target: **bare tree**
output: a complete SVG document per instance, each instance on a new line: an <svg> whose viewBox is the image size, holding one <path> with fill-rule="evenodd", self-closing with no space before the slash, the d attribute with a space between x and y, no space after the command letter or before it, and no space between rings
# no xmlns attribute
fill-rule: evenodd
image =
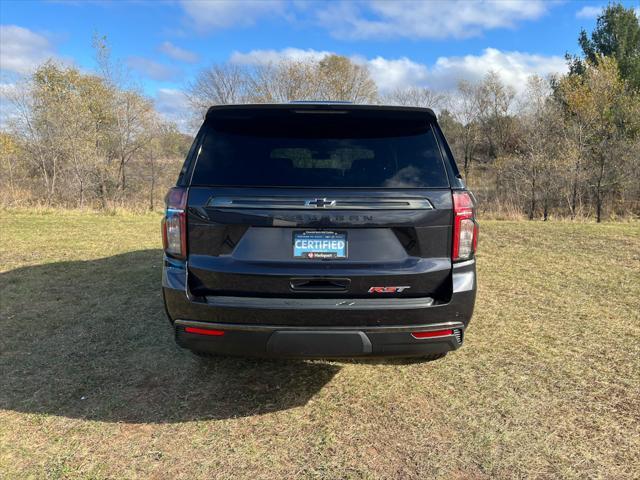
<svg viewBox="0 0 640 480"><path fill-rule="evenodd" d="M114 148L114 152L119 162L118 171L120 179L120 187L122 191L126 190L126 166L137 153L142 150L153 134L152 126L155 114L151 101L132 91L119 91L115 96L115 104L113 109L115 113L115 123L112 131Z"/></svg>
<svg viewBox="0 0 640 480"><path fill-rule="evenodd" d="M198 74L193 82L188 85L186 92L188 100L192 107L198 114L201 117L205 114L207 109L212 105L245 103L248 99L248 93L249 79L247 70L237 65L230 63L224 64L216 64L203 70Z"/></svg>
<svg viewBox="0 0 640 480"><path fill-rule="evenodd" d="M565 170L565 158L562 154L565 150L565 138L562 128L557 127L562 124L562 113L551 97L551 89L549 83L540 77L534 75L528 79L527 86L523 101L523 107L520 113L520 123L522 130L521 150L512 164L505 169L517 173L521 183L528 186L528 199L529 203L528 214L530 220L536 216L538 197L542 203L544 221L548 219L551 203L557 195L562 174Z"/></svg>
<svg viewBox="0 0 640 480"><path fill-rule="evenodd" d="M394 105L415 106L431 108L435 110L439 110L445 106L447 102L447 98L445 94L434 91L424 87L411 86L406 88L398 88L382 97L382 103Z"/></svg>
<svg viewBox="0 0 640 480"><path fill-rule="evenodd" d="M463 158L463 170L465 178L468 179L472 161L474 157L479 139L480 131L479 127L480 123L479 90L479 86L463 80L458 83L456 92L450 96L447 103L448 109L457 123L462 127L459 130L457 139L453 141L459 143Z"/></svg>
<svg viewBox="0 0 640 480"><path fill-rule="evenodd" d="M46 88L47 83L46 75L37 75L43 69L50 69L55 66L48 62L28 81L21 83L12 93L10 98L15 110L15 115L10 124L10 128L24 154L24 158L39 174L45 194L45 203L50 206L56 191L59 162L59 154L55 137L54 127L56 123L53 114L48 107L51 89Z"/></svg>
<svg viewBox="0 0 640 480"><path fill-rule="evenodd" d="M284 60L277 62L258 66L251 72L248 80L249 90L248 99L255 103L283 103L294 100L301 100L311 98L318 95L319 85L316 69L317 64L309 60L300 61L288 60Z"/></svg>
<svg viewBox="0 0 640 480"><path fill-rule="evenodd" d="M344 100L359 103L375 103L377 99L377 89L366 66L357 64L345 57L336 55L331 55L319 60L310 59L298 60L286 59L245 68L232 64L214 65L200 72L195 81L189 86L187 95L193 110L201 115L210 105L233 103L281 103L296 100Z"/></svg>
<svg viewBox="0 0 640 480"><path fill-rule="evenodd" d="M508 148L511 123L510 113L515 97L515 90L511 87L504 84L496 72L491 71L485 77L483 81L475 91L479 119L484 138L488 147L488 153L491 158L497 158Z"/></svg>

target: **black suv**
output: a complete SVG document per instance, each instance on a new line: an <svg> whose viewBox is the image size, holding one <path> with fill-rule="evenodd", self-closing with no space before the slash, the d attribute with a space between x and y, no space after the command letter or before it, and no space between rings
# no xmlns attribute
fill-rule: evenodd
<svg viewBox="0 0 640 480"><path fill-rule="evenodd" d="M179 345L200 354L228 354L271 357L369 357L416 356L436 358L460 347L473 310L476 292L475 253L478 235L474 197L465 187L433 111L423 108L323 103L212 106L181 170L176 186L169 191L163 227L164 252L163 297Z"/></svg>

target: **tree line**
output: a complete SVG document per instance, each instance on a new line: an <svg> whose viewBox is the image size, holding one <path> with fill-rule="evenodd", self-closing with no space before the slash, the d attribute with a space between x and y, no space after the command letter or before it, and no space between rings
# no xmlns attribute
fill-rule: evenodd
<svg viewBox="0 0 640 480"><path fill-rule="evenodd" d="M583 55L567 56L568 74L545 78L530 76L523 92L517 93L493 71L477 82L461 80L453 91L442 93L419 87L402 88L380 95L366 66L336 54L317 59L283 60L250 66L229 63L213 65L201 71L185 91L197 125L209 106L217 104L281 102L304 99L424 106L434 108L465 180L478 196L482 213L545 220L551 217L591 217L598 220L640 215L640 23L633 9L612 3L602 12L592 33L581 32L578 41ZM103 38L95 41L98 70L93 75L49 62L39 67L12 99L17 111L8 129L0 133L0 183L2 204L38 204L108 209L123 205L152 209L161 202L162 193L173 182L192 139L156 113L152 101L124 81Z"/></svg>
<svg viewBox="0 0 640 480"><path fill-rule="evenodd" d="M525 215L530 219L556 217L594 217L597 221L614 216L637 216L640 211L640 94L621 76L616 60L610 57L598 57L595 62L586 65L582 74L544 79L535 75L529 78L524 92L518 99L513 89L504 85L496 74L490 73L478 84L460 83L452 106L441 109L439 120L452 146L465 179L481 200L481 208L503 215Z"/></svg>
<svg viewBox="0 0 640 480"><path fill-rule="evenodd" d="M345 57L330 55L318 60L286 60L254 66L218 64L202 71L188 89L188 97L194 112L203 114L211 104L282 102L309 98L321 100L349 100L354 102L425 106L435 110L465 180L479 197L481 210L503 216L525 216L529 218L570 217L594 217L598 222L606 217L637 216L640 212L640 25L634 10L612 3L602 13L591 36L582 30L578 40L584 56L567 56L569 74L547 78L531 75L522 94L503 82L497 72L489 72L479 83L461 80L453 92L441 93L418 87L401 88L380 96L364 65L355 64Z"/></svg>
<svg viewBox="0 0 640 480"><path fill-rule="evenodd" d="M41 205L51 207L114 209L118 207L152 210L160 205L167 188L176 179L176 172L193 138L178 131L176 125L163 119L156 111L152 102L128 81L116 62L111 59L109 48L104 38L95 37L94 43L99 71L90 74L49 61L43 64L11 94L12 109L7 130L0 132L0 199L3 205Z"/></svg>
<svg viewBox="0 0 640 480"><path fill-rule="evenodd" d="M535 76L529 77L524 95L517 97L513 89L503 84L495 73L490 73L479 83L460 82L451 102L443 98L439 119L455 152L465 178L481 199L481 207L502 214L526 215L529 219L540 218L547 219L551 215L563 217L593 217L599 222L604 218L640 215L640 22L635 12L618 4L610 4L598 18L595 30L589 35L583 29L578 39L584 56L567 56L568 74L545 79Z"/></svg>

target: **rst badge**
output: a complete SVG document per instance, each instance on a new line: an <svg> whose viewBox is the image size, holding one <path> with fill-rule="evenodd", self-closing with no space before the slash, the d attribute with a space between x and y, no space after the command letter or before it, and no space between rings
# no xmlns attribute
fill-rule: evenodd
<svg viewBox="0 0 640 480"><path fill-rule="evenodd" d="M400 293L412 287L409 286L375 286L369 288L368 293Z"/></svg>

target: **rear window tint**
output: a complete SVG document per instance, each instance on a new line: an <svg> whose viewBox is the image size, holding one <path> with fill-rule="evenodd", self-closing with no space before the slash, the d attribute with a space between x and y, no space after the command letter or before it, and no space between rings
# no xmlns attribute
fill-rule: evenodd
<svg viewBox="0 0 640 480"><path fill-rule="evenodd" d="M448 187L448 181L439 148L429 121L425 119L415 120L346 118L335 115L301 115L297 116L252 119L229 119L207 122L201 151L196 164L192 180L192 185L360 188L401 188Z"/></svg>

